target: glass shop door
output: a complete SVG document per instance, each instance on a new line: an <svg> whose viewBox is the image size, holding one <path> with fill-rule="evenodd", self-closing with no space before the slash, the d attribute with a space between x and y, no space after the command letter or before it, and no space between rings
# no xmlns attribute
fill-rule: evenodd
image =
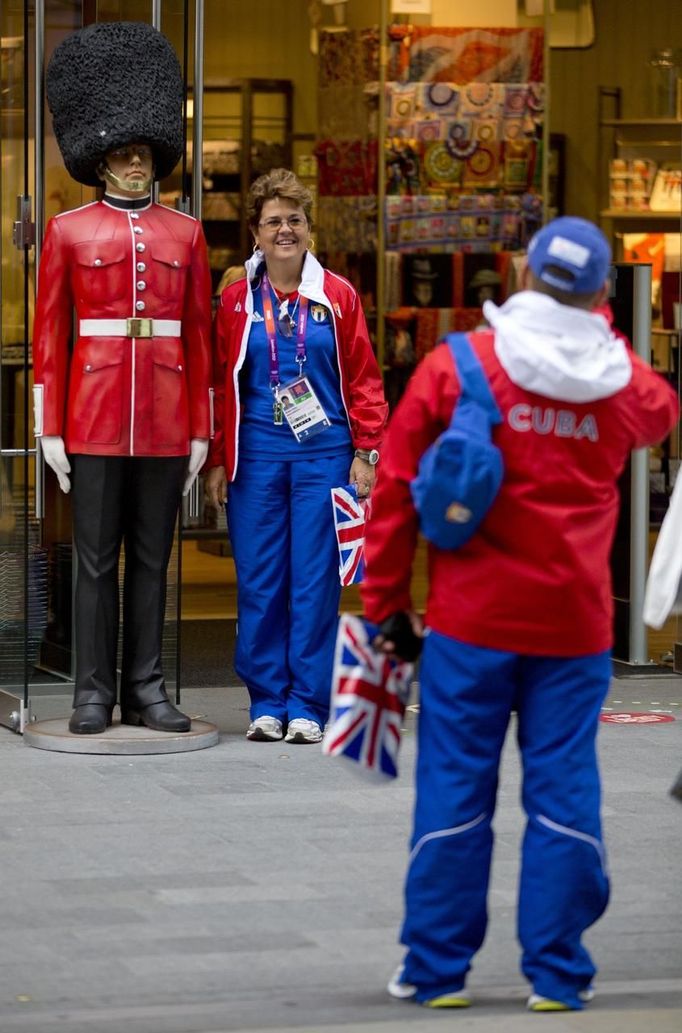
<svg viewBox="0 0 682 1033"><path fill-rule="evenodd" d="M95 191L77 184L65 171L44 99L44 69L56 45L72 31L96 21L141 20L154 24L169 36L187 75L190 6L195 35L201 39L204 0L115 0L2 0L0 7L0 190L2 198L0 305L0 725L21 733L30 720L67 715L70 711L75 665L72 613L75 558L72 543L70 500L58 488L56 477L44 463L33 433L31 347L36 279L45 224L51 216L95 200ZM170 564L163 658L169 692L178 692L179 549L175 546Z"/></svg>

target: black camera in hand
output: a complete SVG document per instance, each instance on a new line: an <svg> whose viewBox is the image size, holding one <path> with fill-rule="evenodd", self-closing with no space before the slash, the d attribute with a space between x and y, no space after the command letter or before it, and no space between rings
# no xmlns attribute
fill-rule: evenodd
<svg viewBox="0 0 682 1033"><path fill-rule="evenodd" d="M379 624L379 634L386 640L393 642L396 655L403 660L411 662L417 661L422 649L422 638L414 632L409 616L405 611L398 611Z"/></svg>

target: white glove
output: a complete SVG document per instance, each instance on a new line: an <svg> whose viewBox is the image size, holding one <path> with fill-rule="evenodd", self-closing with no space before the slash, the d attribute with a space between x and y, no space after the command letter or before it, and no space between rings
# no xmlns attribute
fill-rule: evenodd
<svg viewBox="0 0 682 1033"><path fill-rule="evenodd" d="M39 440L45 461L53 470L57 476L60 488L65 494L70 491L70 480L68 476L71 469L66 453L63 439L59 436L41 436Z"/></svg>
<svg viewBox="0 0 682 1033"><path fill-rule="evenodd" d="M190 452L187 473L183 488L183 495L187 495L197 477L199 472L206 460L208 453L209 443L207 439L191 439L190 446Z"/></svg>

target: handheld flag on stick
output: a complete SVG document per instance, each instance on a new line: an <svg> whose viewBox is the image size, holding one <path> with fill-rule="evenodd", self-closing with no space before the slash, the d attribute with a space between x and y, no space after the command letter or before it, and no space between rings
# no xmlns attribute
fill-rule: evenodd
<svg viewBox="0 0 682 1033"><path fill-rule="evenodd" d="M361 773L386 778L395 778L398 773L397 762L401 736L401 728L413 672L413 664L391 658L375 651L370 645L379 628L357 616L342 614L339 621L332 683L331 714L322 745L322 753L331 756L341 757L354 762Z"/></svg>
<svg viewBox="0 0 682 1033"><path fill-rule="evenodd" d="M339 575L341 584L345 586L362 582L364 575L364 545L365 521L368 514L369 500L358 500L355 484L331 489L335 528L339 551Z"/></svg>

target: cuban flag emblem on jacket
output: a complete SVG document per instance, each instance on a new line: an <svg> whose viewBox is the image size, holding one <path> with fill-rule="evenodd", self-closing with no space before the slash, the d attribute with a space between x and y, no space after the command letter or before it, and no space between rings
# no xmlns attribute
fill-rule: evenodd
<svg viewBox="0 0 682 1033"><path fill-rule="evenodd" d="M373 650L370 644L379 628L359 617L343 613L339 619L332 684L330 716L322 744L322 752L327 755L341 757L354 763L361 773L384 778L395 778L398 773L398 755L401 737L401 728L413 673L413 664L395 660Z"/></svg>
<svg viewBox="0 0 682 1033"><path fill-rule="evenodd" d="M362 582L364 575L364 545L365 521L368 514L369 501L365 499L359 501L355 485L331 489L332 502L336 535L339 551L339 574L341 585L345 586Z"/></svg>

